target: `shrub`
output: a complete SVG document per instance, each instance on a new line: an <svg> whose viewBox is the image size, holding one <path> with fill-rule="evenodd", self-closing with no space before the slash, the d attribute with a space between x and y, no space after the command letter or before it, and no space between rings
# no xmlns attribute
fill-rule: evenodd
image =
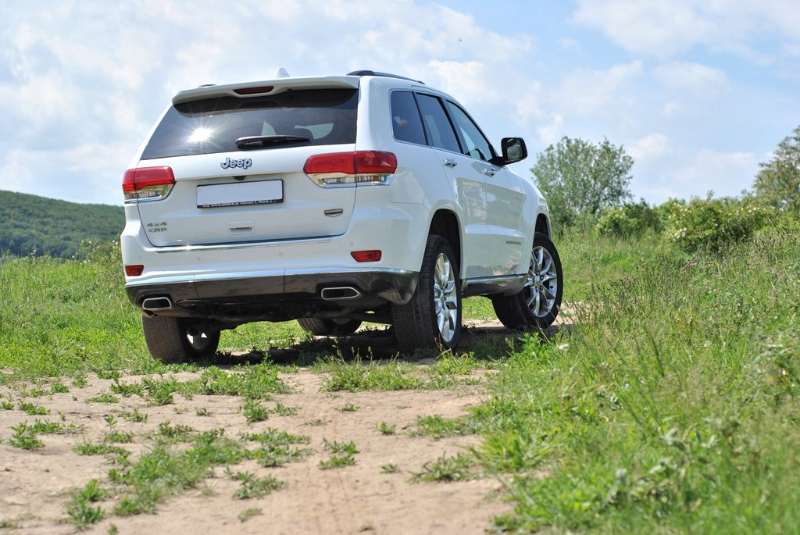
<svg viewBox="0 0 800 535"><path fill-rule="evenodd" d="M728 244L749 239L756 231L775 218L776 212L774 208L761 206L751 201L726 198L713 199L711 192L705 199L693 198L688 204L676 202L670 207L670 219L672 227L671 238L677 245L689 252L700 250L716 252Z"/></svg>
<svg viewBox="0 0 800 535"><path fill-rule="evenodd" d="M626 203L621 207L612 207L604 210L595 227L596 232L601 235L625 238L625 237L640 236L649 231L661 233L663 226L658 210L651 208L643 198L639 203Z"/></svg>

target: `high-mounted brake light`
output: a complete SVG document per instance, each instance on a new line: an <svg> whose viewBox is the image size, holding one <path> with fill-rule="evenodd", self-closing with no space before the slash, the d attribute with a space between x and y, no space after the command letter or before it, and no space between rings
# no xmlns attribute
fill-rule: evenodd
<svg viewBox="0 0 800 535"><path fill-rule="evenodd" d="M263 86L259 87L255 87L235 89L234 92L240 95L245 95L262 94L271 92L274 88L274 86Z"/></svg>
<svg viewBox="0 0 800 535"><path fill-rule="evenodd" d="M174 173L170 167L152 167L148 168L130 169L125 172L122 185L126 203L130 203L140 201L149 201L160 200L167 197L175 183Z"/></svg>
<svg viewBox="0 0 800 535"><path fill-rule="evenodd" d="M354 151L350 152L321 154L308 157L304 167L304 172L317 184L324 187L363 185L389 185L391 177L397 168L397 158L393 153L378 151Z"/></svg>

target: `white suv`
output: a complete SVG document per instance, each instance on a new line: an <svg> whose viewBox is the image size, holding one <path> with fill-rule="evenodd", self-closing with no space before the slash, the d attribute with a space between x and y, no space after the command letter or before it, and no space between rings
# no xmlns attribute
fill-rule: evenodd
<svg viewBox="0 0 800 535"><path fill-rule="evenodd" d="M168 363L215 353L221 331L249 322L297 320L302 328L317 335L350 335L364 321L392 324L402 352L428 347L455 348L461 333L462 296L490 296L501 323L512 328L549 326L557 316L562 294L562 272L558 254L553 244L546 202L532 182L511 172L505 165L525 159L528 151L522 138L503 138L499 154L460 104L451 97L412 79L360 70L344 76L291 78L201 87L176 94L123 177L127 226L120 237L128 297L141 312L145 338L152 357Z"/></svg>

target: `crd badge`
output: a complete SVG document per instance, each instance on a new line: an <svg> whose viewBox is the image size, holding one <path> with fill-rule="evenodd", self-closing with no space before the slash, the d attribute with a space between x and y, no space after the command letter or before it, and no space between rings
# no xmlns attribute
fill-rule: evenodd
<svg viewBox="0 0 800 535"><path fill-rule="evenodd" d="M226 158L226 160L220 164L222 169L235 168L240 168L245 169L249 168L252 164L252 160L248 158L244 159L232 160L230 158Z"/></svg>

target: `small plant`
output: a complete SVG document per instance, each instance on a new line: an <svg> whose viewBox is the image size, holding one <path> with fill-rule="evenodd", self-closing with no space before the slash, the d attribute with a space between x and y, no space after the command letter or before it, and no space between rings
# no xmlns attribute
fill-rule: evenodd
<svg viewBox="0 0 800 535"><path fill-rule="evenodd" d="M323 418L317 418L309 421L304 424L308 426L315 427L321 426L326 424L328 422Z"/></svg>
<svg viewBox="0 0 800 535"><path fill-rule="evenodd" d="M280 416L292 416L296 415L298 411L297 407L291 407L281 404L283 403L278 402L275 407L271 412Z"/></svg>
<svg viewBox="0 0 800 535"><path fill-rule="evenodd" d="M72 383L76 388L85 388L88 384L88 380L86 374L81 372L77 372L74 377Z"/></svg>
<svg viewBox="0 0 800 535"><path fill-rule="evenodd" d="M98 444L85 443L73 446L72 451L80 455L103 455L111 453L117 453L126 451L119 447L103 443Z"/></svg>
<svg viewBox="0 0 800 535"><path fill-rule="evenodd" d="M7 410L13 410L15 406L13 402L9 401L4 401L0 402L0 409Z"/></svg>
<svg viewBox="0 0 800 535"><path fill-rule="evenodd" d="M84 488L73 496L67 507L67 513L71 522L79 529L84 529L88 526L96 523L103 519L105 515L104 508L90 505L106 498L107 492L99 486L97 480L93 479L88 482Z"/></svg>
<svg viewBox="0 0 800 535"><path fill-rule="evenodd" d="M246 399L244 405L240 409L249 424L250 423L267 420L269 415L269 410L261 404L260 400L254 399Z"/></svg>
<svg viewBox="0 0 800 535"><path fill-rule="evenodd" d="M159 423L158 437L171 441L185 441L189 440L191 434L195 432L195 431L192 427L180 424L174 426L168 421Z"/></svg>
<svg viewBox="0 0 800 535"><path fill-rule="evenodd" d="M49 414L50 410L45 407L41 406L37 406L30 402L19 402L18 409L23 411L32 416Z"/></svg>
<svg viewBox="0 0 800 535"><path fill-rule="evenodd" d="M109 393L102 393L95 396L88 398L87 401L93 403L117 403L121 400L115 396Z"/></svg>
<svg viewBox="0 0 800 535"><path fill-rule="evenodd" d="M146 422L149 419L147 414L140 413L138 409L134 409L133 411L129 411L121 412L119 416L131 422L140 423Z"/></svg>
<svg viewBox="0 0 800 535"><path fill-rule="evenodd" d="M196 415L200 417L209 417L213 415L213 413L207 408L203 407L199 407L197 408L196 409Z"/></svg>
<svg viewBox="0 0 800 535"><path fill-rule="evenodd" d="M44 444L36 437L36 433L34 428L28 425L27 420L18 425L11 428L14 434L8 442L14 447L31 450L43 447Z"/></svg>
<svg viewBox="0 0 800 535"><path fill-rule="evenodd" d="M360 406L355 405L352 403L348 403L337 409L337 410L343 413L346 412L355 412L359 410Z"/></svg>
<svg viewBox="0 0 800 535"><path fill-rule="evenodd" d="M69 387L59 382L51 384L51 393L53 394L64 393L68 393L69 391Z"/></svg>
<svg viewBox="0 0 800 535"><path fill-rule="evenodd" d="M476 433L474 425L470 420L462 418L454 419L447 419L439 415L430 415L432 416L418 417L417 422L417 429L409 432L409 436L429 436L437 440L442 438L467 435Z"/></svg>
<svg viewBox="0 0 800 535"><path fill-rule="evenodd" d="M106 433L104 437L104 442L117 443L132 443L134 435L133 433L127 433L116 431L111 431Z"/></svg>
<svg viewBox="0 0 800 535"><path fill-rule="evenodd" d="M356 445L352 441L345 443L341 443L336 441L330 442L324 438L324 446L325 450L331 452L332 456L328 461L320 461L319 468L325 470L339 468L347 466L356 465L354 456L358 451Z"/></svg>
<svg viewBox="0 0 800 535"><path fill-rule="evenodd" d="M239 499L261 498L269 494L275 490L279 490L285 487L286 483L269 476L262 478L256 478L253 474L240 472L236 474L235 478L240 481L240 486L232 497Z"/></svg>
<svg viewBox="0 0 800 535"><path fill-rule="evenodd" d="M387 474L391 474L399 472L399 469L397 464L391 463L387 463L389 464L382 465L381 468L381 473Z"/></svg>
<svg viewBox="0 0 800 535"><path fill-rule="evenodd" d="M411 481L412 483L423 482L442 482L465 481L478 478L480 476L474 470L477 464L475 458L469 455L459 453L456 457L442 457L433 462L425 463L422 468L422 472L413 474Z"/></svg>
<svg viewBox="0 0 800 535"><path fill-rule="evenodd" d="M383 435L394 435L396 431L396 425L387 423L382 421L378 424L376 424L376 428L378 432L379 432Z"/></svg>
<svg viewBox="0 0 800 535"><path fill-rule="evenodd" d="M258 508L249 508L239 513L238 518L242 523L248 520L254 516L262 515L262 509Z"/></svg>
<svg viewBox="0 0 800 535"><path fill-rule="evenodd" d="M134 394L142 396L144 391L142 383L119 383L119 376L115 376L113 382L110 387L111 391L124 397L128 397Z"/></svg>

